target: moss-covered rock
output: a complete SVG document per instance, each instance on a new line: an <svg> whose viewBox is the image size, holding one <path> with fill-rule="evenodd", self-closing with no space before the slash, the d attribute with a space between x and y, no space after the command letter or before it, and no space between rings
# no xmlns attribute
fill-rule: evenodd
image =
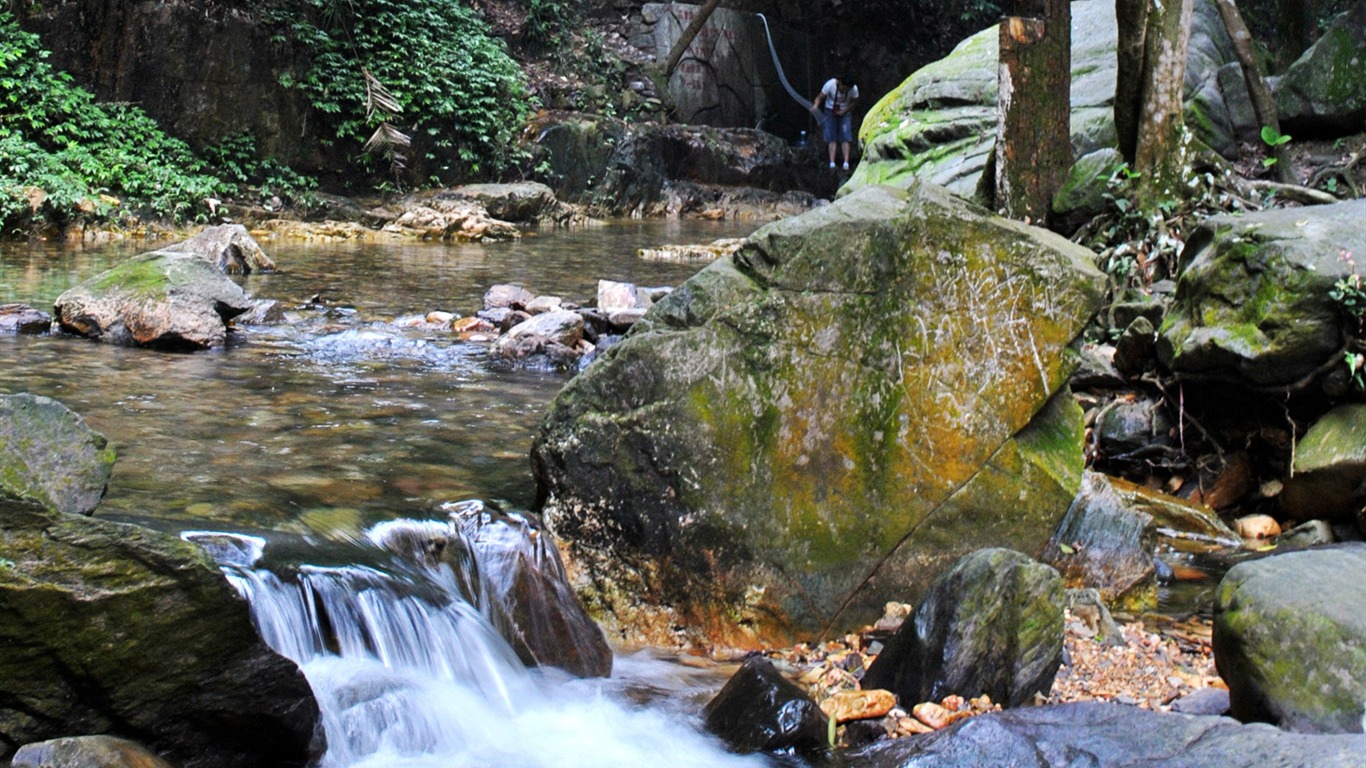
<svg viewBox="0 0 1366 768"><path fill-rule="evenodd" d="M1049 233L990 215L931 185L916 185L908 192L869 187L831 206L760 229L734 257L719 259L655 306L628 336L568 385L556 400L533 448L533 463L548 520L596 582L587 597L628 623L649 623L652 609L628 617L632 605L674 608L680 622L738 644L809 633L838 618L849 623L876 615L886 600L914 598L956 557L984 546L1005 545L1036 552L1070 503L1080 482L1082 427L1079 410L1063 390L1072 362L1064 350L1099 304L1105 283L1086 251Z"/></svg>
<svg viewBox="0 0 1366 768"><path fill-rule="evenodd" d="M1228 572L1218 588L1213 631L1213 649L1220 674L1229 686L1232 714L1244 721L1267 721L1291 730L1322 733L1362 733L1366 686L1366 601L1360 586L1366 570L1366 546L1360 543L1283 554L1237 565Z"/></svg>
<svg viewBox="0 0 1366 768"><path fill-rule="evenodd" d="M1181 256L1182 270L1174 300L1162 324L1157 346L1160 360L1182 376L1268 387L1288 386L1320 372L1341 353L1345 332L1342 310L1329 295L1337 281L1358 269L1350 254L1366 254L1366 199L1309 208L1270 210L1247 215L1214 217L1203 222L1188 240Z"/></svg>
<svg viewBox="0 0 1366 768"><path fill-rule="evenodd" d="M895 692L902 703L937 701L952 694L973 698L984 693L1004 706L1014 707L1030 699L1036 693L1047 693L1062 662L1064 584L1057 571L1020 553L1004 549L987 549L965 556L940 577L867 672L862 682L865 688L883 688Z"/></svg>
<svg viewBox="0 0 1366 768"><path fill-rule="evenodd" d="M1280 510L1293 519L1348 519L1361 508L1359 489L1366 478L1366 404L1346 404L1334 407L1313 424L1296 446L1291 474L1279 499Z"/></svg>
<svg viewBox="0 0 1366 768"><path fill-rule="evenodd" d="M864 158L840 194L868 185L885 184L905 187L914 177L940 184L967 198L974 194L997 131L997 83L999 30L994 26L963 41L948 57L921 68L869 109L858 134L864 145ZM1245 83L1220 71L1236 61L1231 43L1212 2L1196 2L1186 81L1188 122L1199 138L1221 152L1236 152L1237 141L1254 138L1259 127L1252 116ZM1117 27L1114 4L1105 0L1080 0L1072 5L1071 135L1073 148L1078 157L1115 144L1113 104L1117 67Z"/></svg>
<svg viewBox="0 0 1366 768"><path fill-rule="evenodd" d="M1366 62L1366 48L1362 42L1366 37L1366 4L1356 3L1348 12L1338 17L1320 39L1291 66L1277 84L1275 97L1282 127L1288 132L1316 135L1346 135L1359 132L1366 117L1366 80L1360 74Z"/></svg>
<svg viewBox="0 0 1366 768"><path fill-rule="evenodd" d="M247 607L201 550L170 535L134 526L51 512L0 500L0 673L0 756L7 756L22 744L77 733L107 733L141 740L182 766L263 766L302 765L309 760L318 711L309 686L295 665L271 651L256 634Z"/></svg>
<svg viewBox="0 0 1366 768"><path fill-rule="evenodd" d="M53 511L75 514L91 514L104 495L115 460L115 450L109 447L105 437L89 428L81 417L59 402L46 397L27 394L0 395L0 496L33 502Z"/></svg>
<svg viewBox="0 0 1366 768"><path fill-rule="evenodd" d="M222 273L215 264L198 255L168 251L154 251L134 257L60 294L55 305L56 319L64 331L111 343L177 350L189 350L220 347L226 343L227 321L252 309L252 301L240 287Z"/></svg>

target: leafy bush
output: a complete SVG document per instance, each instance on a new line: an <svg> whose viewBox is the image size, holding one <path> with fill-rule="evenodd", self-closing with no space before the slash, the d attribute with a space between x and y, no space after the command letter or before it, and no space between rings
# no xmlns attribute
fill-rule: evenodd
<svg viewBox="0 0 1366 768"><path fill-rule="evenodd" d="M185 143L164 133L155 121L134 105L98 103L91 93L75 85L69 74L52 69L37 36L20 30L10 13L0 10L0 224L10 233L29 225L62 224L82 216L103 218L122 210L178 221L206 212L200 201L221 192L223 184L203 171L202 164Z"/></svg>
<svg viewBox="0 0 1366 768"><path fill-rule="evenodd" d="M282 84L304 90L314 107L335 121L335 138L357 151L377 136L381 145L394 148L394 140L410 138L432 176L441 179L488 175L511 165L518 159L514 145L531 105L522 72L477 14L458 0L296 0L301 6L278 6L270 13L311 56L311 65L304 72L282 76ZM372 172L379 170L372 154L360 160Z"/></svg>

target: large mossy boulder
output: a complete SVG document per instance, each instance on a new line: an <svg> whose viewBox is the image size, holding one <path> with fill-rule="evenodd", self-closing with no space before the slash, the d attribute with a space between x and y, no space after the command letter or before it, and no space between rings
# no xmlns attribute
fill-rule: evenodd
<svg viewBox="0 0 1366 768"><path fill-rule="evenodd" d="M1314 423L1297 444L1293 455L1292 470L1278 501L1280 510L1292 519L1301 520L1317 519L1328 520L1350 519L1352 515L1362 509L1362 485L1366 478L1366 404L1343 404L1330 410Z"/></svg>
<svg viewBox="0 0 1366 768"><path fill-rule="evenodd" d="M318 710L307 682L295 664L272 652L256 634L246 604L201 550L170 535L135 526L63 514L0 500L0 721L0 757L7 757L23 744L74 734L107 733L141 741L185 768L303 766L313 757Z"/></svg>
<svg viewBox="0 0 1366 768"><path fill-rule="evenodd" d="M1262 387L1279 387L1302 384L1305 378L1320 374L1341 355L1345 331L1343 308L1329 295L1338 281L1358 270L1351 254L1366 254L1366 199L1308 208L1278 209L1249 214L1216 216L1206 220L1191 234L1181 255L1182 270L1173 302L1160 328L1157 353L1163 363L1180 376Z"/></svg>
<svg viewBox="0 0 1366 768"><path fill-rule="evenodd" d="M961 42L948 57L919 69L870 108L859 130L865 156L842 192L873 184L907 185L913 177L933 181L967 197L973 196L997 133L999 28L994 26ZM1221 152L1235 152L1239 140L1254 139L1258 128L1229 37L1212 1L1198 0L1193 18L1185 85L1187 123L1202 141ZM1078 0L1071 9L1071 139L1077 157L1116 144L1113 109L1117 68L1117 24L1114 3L1107 0Z"/></svg>
<svg viewBox="0 0 1366 768"><path fill-rule="evenodd" d="M1291 730L1319 733L1362 733L1366 691L1366 596L1361 587L1366 571L1366 544L1357 543L1287 553L1239 564L1228 572L1217 590L1213 631L1213 649L1220 676L1228 683L1232 715L1244 721L1267 721Z"/></svg>
<svg viewBox="0 0 1366 768"><path fill-rule="evenodd" d="M1277 82L1275 100L1282 128L1297 135L1347 135L1359 132L1366 121L1366 79L1360 76L1366 61L1366 3L1357 2L1345 13L1338 17L1311 48L1297 60Z"/></svg>
<svg viewBox="0 0 1366 768"><path fill-rule="evenodd" d="M1064 627L1062 578L1055 569L1008 549L988 549L965 556L937 580L909 618L866 672L862 687L892 690L905 707L924 701L938 701L953 693L967 698L986 694L1005 707L1019 706L1037 694L1047 695L1062 661Z"/></svg>
<svg viewBox="0 0 1366 768"><path fill-rule="evenodd" d="M923 737L887 740L848 756L849 763L864 768L975 768L979 766L1009 766L1013 768L1134 768L1141 766L1176 768L1228 768L1235 766L1358 768L1366 751L1366 737L1345 735L1319 736L1289 733L1265 726L1243 725L1229 718L1161 713L1114 703L1086 702L1053 706L1027 707L971 718Z"/></svg>
<svg viewBox="0 0 1366 768"><path fill-rule="evenodd" d="M91 514L104 496L115 461L115 453L103 435L90 429L81 417L61 403L46 397L28 394L0 395L0 496L35 503L53 511L75 514Z"/></svg>
<svg viewBox="0 0 1366 768"><path fill-rule="evenodd" d="M585 595L620 622L668 630L675 623L738 645L808 634L832 622L876 618L886 600L915 600L955 558L990 545L1037 553L1076 494L1082 466L1080 413L1064 386L1073 363L1065 350L1100 303L1105 282L1085 250L1047 232L993 216L928 183L906 191L868 187L830 206L762 228L737 254L714 262L652 308L630 333L559 394L533 446L533 465L547 521L585 571Z"/></svg>
<svg viewBox="0 0 1366 768"><path fill-rule="evenodd" d="M56 319L63 330L101 341L128 346L143 346L172 350L195 350L225 346L228 321L252 309L251 298L213 263L196 254L162 250L138 255L62 293L55 302Z"/></svg>

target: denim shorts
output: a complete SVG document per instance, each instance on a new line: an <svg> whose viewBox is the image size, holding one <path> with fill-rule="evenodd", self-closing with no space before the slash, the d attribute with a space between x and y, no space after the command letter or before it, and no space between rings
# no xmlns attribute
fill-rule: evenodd
<svg viewBox="0 0 1366 768"><path fill-rule="evenodd" d="M834 115L833 111L825 111L824 116L824 142L840 142L849 143L853 142L852 121L852 114L848 112L841 116Z"/></svg>

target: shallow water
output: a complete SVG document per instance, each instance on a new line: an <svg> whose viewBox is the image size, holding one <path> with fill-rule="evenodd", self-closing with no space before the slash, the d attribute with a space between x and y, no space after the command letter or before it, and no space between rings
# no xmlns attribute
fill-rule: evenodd
<svg viewBox="0 0 1366 768"><path fill-rule="evenodd" d="M225 350L181 355L122 348L67 337L0 336L0 393L30 392L57 398L78 412L118 450L118 462L100 515L157 519L190 525L270 529L348 538L373 521L421 515L443 501L468 498L500 499L525 508L534 498L527 451L546 405L568 378L563 372L505 369L489 363L483 345L458 343L447 334L401 330L389 323L396 317L438 309L472 315L489 285L504 282L582 302L594 296L598 278L676 286L702 265L641 261L636 248L749 234L752 223L617 222L589 229L531 232L519 242L482 245L263 244L283 272L242 278L247 292L295 308L287 325L244 329ZM0 250L0 303L20 302L46 309L64 289L151 245L121 244L102 248L8 247ZM300 308L319 293L326 308Z"/></svg>

